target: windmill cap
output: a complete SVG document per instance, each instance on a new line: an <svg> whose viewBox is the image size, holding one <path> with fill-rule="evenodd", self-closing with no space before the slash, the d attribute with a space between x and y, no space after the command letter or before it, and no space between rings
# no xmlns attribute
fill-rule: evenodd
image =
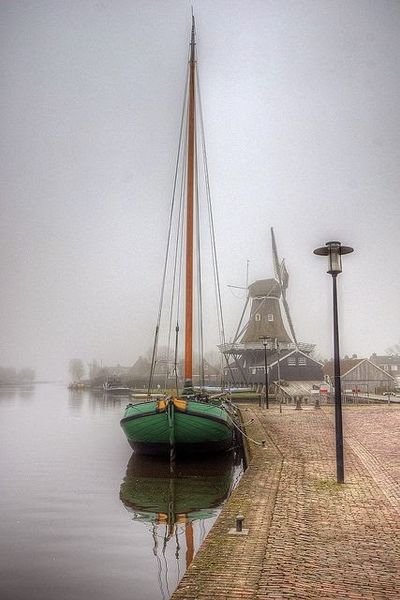
<svg viewBox="0 0 400 600"><path fill-rule="evenodd" d="M250 285L248 289L250 297L254 298L259 297L264 297L268 296L278 298L280 297L281 293L279 284L277 280L273 278L258 280L254 282Z"/></svg>

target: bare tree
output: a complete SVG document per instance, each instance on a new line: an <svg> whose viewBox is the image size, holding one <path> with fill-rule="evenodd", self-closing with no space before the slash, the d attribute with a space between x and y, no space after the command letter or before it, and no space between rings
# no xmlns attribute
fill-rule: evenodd
<svg viewBox="0 0 400 600"><path fill-rule="evenodd" d="M400 353L400 343L398 343L386 349L386 353L392 355L399 355Z"/></svg>
<svg viewBox="0 0 400 600"><path fill-rule="evenodd" d="M82 360L80 359L75 358L70 360L69 365L69 372L71 376L74 381L79 381L83 376L85 372L84 364Z"/></svg>

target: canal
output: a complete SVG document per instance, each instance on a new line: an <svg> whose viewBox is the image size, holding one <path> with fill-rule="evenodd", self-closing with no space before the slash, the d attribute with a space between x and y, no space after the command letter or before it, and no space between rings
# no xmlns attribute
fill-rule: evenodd
<svg viewBox="0 0 400 600"><path fill-rule="evenodd" d="M168 462L133 455L119 426L119 421L128 399L67 390L63 384L42 384L26 389L0 389L0 599L5 600L51 600L77 600L91 598L98 600L165 600L171 595L216 518L222 505L242 475L241 458L230 453L212 461L178 462L172 473Z"/></svg>

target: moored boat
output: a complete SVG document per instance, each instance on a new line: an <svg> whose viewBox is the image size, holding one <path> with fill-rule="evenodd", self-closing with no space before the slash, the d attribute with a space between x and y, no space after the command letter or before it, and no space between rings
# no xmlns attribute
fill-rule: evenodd
<svg viewBox="0 0 400 600"><path fill-rule="evenodd" d="M202 312L202 268L200 262L201 249L199 194L199 160L202 155L205 197L205 213L208 217L215 289L217 300L217 318L220 340L224 340L216 249L209 184L198 81L194 16L192 24L187 82L181 128L173 197L170 216L166 259L165 260L160 304L155 332L147 400L141 403L129 404L121 421L121 425L131 447L137 452L148 454L169 454L172 459L177 454L199 454L221 452L233 446L235 442L235 430L236 408L226 399L222 388L220 395L209 395L205 392L204 377L204 359L200 359L199 373L203 372L199 393L193 387L193 347L196 342L202 356L204 346ZM172 310L177 306L175 349L173 364L176 393L156 400L151 399L152 382L156 363L167 268L173 261L170 254L174 255L173 279L171 302L169 342L171 338ZM184 297L184 385L181 395L178 391L179 308L183 303L180 296ZM181 196L179 202L175 202L177 193L177 181L181 181ZM197 338L195 342L194 321L195 315L198 321ZM174 214L176 218L175 230L173 235L172 223ZM184 281L181 286L180 277L184 272ZM171 252L174 234L175 250Z"/></svg>
<svg viewBox="0 0 400 600"><path fill-rule="evenodd" d="M117 379L113 378L103 383L103 391L108 394L125 395L129 395L132 390L127 386Z"/></svg>
<svg viewBox="0 0 400 600"><path fill-rule="evenodd" d="M123 429L129 443L135 451L146 454L169 454L172 447L179 454L203 454L211 452L219 452L231 448L233 443L233 424L237 417L234 407L219 400L215 401L204 398L203 400L193 399L164 398L159 400L128 405L121 423Z"/></svg>

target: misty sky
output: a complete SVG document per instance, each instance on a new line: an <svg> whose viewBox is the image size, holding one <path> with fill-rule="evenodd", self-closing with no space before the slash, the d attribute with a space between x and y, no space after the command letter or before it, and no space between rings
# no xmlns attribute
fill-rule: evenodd
<svg viewBox="0 0 400 600"><path fill-rule="evenodd" d="M70 357L130 365L150 346L155 324L180 121L190 30L190 2L137 0L55 1L0 1L1 76L1 220L0 224L1 320L0 366L33 366L40 376L65 376ZM280 254L284 257L291 277L288 296L298 339L317 344L321 356L332 356L331 311L331 277L326 274L326 261L311 254L314 248L336 238L356 250L344 260L344 271L339 280L342 353L379 354L400 340L399 314L400 184L400 2L383 0L209 1L194 1L203 107L227 335L232 337L243 306L243 294L226 286L245 284L247 258L250 262L250 280L273 275L269 227L275 229ZM218 340L210 334L210 347Z"/></svg>

